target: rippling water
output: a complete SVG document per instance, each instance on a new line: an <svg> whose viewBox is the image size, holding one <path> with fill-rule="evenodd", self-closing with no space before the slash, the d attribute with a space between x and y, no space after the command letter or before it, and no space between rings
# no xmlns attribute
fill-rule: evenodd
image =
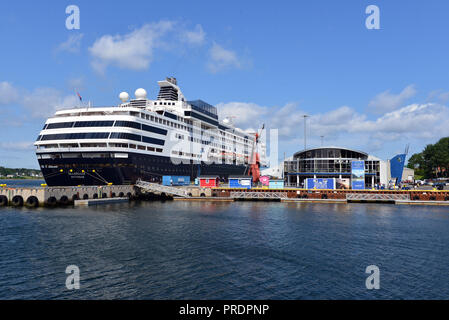
<svg viewBox="0 0 449 320"><path fill-rule="evenodd" d="M0 208L0 299L261 299L385 299L394 298L427 299L448 298L449 250L449 211L447 207L405 206L370 204L308 204L253 202L188 202L176 201L131 203L86 208L26 209ZM65 268L73 263L80 268L81 290L70 291L65 288ZM380 268L381 290L369 290L365 289L365 267L373 264Z"/></svg>
<svg viewBox="0 0 449 320"><path fill-rule="evenodd" d="M8 188L9 187L13 187L11 188L18 187L41 187L41 183L42 184L46 182L44 180L32 179L0 179L0 184L6 184Z"/></svg>

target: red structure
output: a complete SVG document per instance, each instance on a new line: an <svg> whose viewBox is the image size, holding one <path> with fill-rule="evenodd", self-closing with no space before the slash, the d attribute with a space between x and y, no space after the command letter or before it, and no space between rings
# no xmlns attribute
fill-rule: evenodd
<svg viewBox="0 0 449 320"><path fill-rule="evenodd" d="M200 187L210 188L219 186L219 177L217 176L201 176L198 178L200 183Z"/></svg>
<svg viewBox="0 0 449 320"><path fill-rule="evenodd" d="M257 183L259 181L260 175L260 158L258 153L256 152L254 152L253 157L254 161L250 164L250 169L248 173L248 175L251 175L253 179L253 183Z"/></svg>
<svg viewBox="0 0 449 320"><path fill-rule="evenodd" d="M259 141L260 134L256 132L255 137L255 143L254 143L251 157L249 171L248 170L248 175L252 176L253 180L253 184L259 182L260 176L260 157L258 151L257 153L257 148ZM261 134L264 129L264 123L261 130Z"/></svg>

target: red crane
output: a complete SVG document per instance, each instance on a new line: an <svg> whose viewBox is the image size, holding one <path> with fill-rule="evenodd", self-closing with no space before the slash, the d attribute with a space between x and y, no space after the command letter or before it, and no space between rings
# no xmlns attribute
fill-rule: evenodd
<svg viewBox="0 0 449 320"><path fill-rule="evenodd" d="M260 134L256 132L255 135L255 139L253 143L251 154L251 159L249 163L249 166L248 175L252 175L253 180L253 184L259 182L260 176L260 156L258 152L257 153L257 148L259 140L259 138L261 134L264 129L264 123L260 131Z"/></svg>

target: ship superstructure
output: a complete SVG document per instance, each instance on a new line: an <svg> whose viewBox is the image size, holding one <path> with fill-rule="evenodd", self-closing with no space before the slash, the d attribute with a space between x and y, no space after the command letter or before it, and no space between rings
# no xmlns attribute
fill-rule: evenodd
<svg viewBox="0 0 449 320"><path fill-rule="evenodd" d="M129 96L125 91L120 94L121 104L113 107L83 107L57 111L54 116L47 120L35 143L38 160L46 182L49 186L67 185L133 184L138 178L149 181L160 181L163 175L186 175L194 179L198 174L217 175L225 179L228 175L243 174L248 165L255 135L234 127L231 122L219 121L216 107L201 100L187 101L178 86L175 77L158 82L160 89L156 100L148 100L145 89L137 89L134 99L129 100Z"/></svg>

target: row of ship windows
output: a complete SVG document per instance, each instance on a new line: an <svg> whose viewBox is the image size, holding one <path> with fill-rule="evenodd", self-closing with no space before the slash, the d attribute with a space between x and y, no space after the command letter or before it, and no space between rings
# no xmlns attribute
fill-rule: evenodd
<svg viewBox="0 0 449 320"><path fill-rule="evenodd" d="M110 133L106 132L93 132L89 133L74 133L56 134L40 135L36 141L64 140L90 139L123 139L137 141L142 142L159 145L163 146L165 142L164 140L135 134L119 132L114 132Z"/></svg>
<svg viewBox="0 0 449 320"><path fill-rule="evenodd" d="M127 121L116 121L114 125L114 121L80 121L76 122L62 122L46 124L42 130L49 129L75 128L90 127L108 127L112 126L121 127L129 127L161 134L166 135L167 130L153 127L135 122ZM151 115L140 113L141 118L157 123L189 132L194 132L203 134L204 130L196 130L191 127L194 121L178 116L178 121L188 124L188 126L167 120ZM233 135L233 140L248 144L248 140L238 136ZM138 112L131 112L130 115L138 116ZM206 130L209 128L203 125L202 124L201 128ZM220 130L221 135L225 135L224 131ZM231 144L232 140L225 139Z"/></svg>
<svg viewBox="0 0 449 320"><path fill-rule="evenodd" d="M208 157L210 158L214 158L218 159L223 158L227 158L231 157L235 159L242 159L240 158L248 159L248 156L244 156L243 154L220 152L219 151L215 149L211 149L209 154ZM195 154L182 151L173 150L170 152L174 155L196 157L200 158L202 156L200 155L195 155ZM200 151L202 152L205 150L203 149Z"/></svg>
<svg viewBox="0 0 449 320"><path fill-rule="evenodd" d="M190 136L188 136L187 139L188 141L193 142L200 143L204 145L208 145L219 148L221 147L224 150L232 150L236 151L237 149L234 145L234 147L224 145L224 144L215 143L211 141L201 140L201 139ZM179 140L185 140L186 138L185 136L180 134L176 134L175 137ZM248 153L247 148L248 150L248 145L243 145L244 149L245 149L245 153ZM213 136L212 139L213 141Z"/></svg>
<svg viewBox="0 0 449 320"><path fill-rule="evenodd" d="M177 123L167 120L151 115L141 113L141 118L150 121L164 125L174 128L175 128L190 132L193 132L193 128L182 124ZM194 123L190 120L186 119L180 120L179 118L179 121L184 122L190 126Z"/></svg>
<svg viewBox="0 0 449 320"><path fill-rule="evenodd" d="M66 122L54 123L46 124L43 129L53 129L72 128L95 127L113 127L111 126L120 127L127 127L154 133L163 135L167 135L167 130L150 126L136 122L128 121L110 121L81 121L77 122ZM210 144L210 142L202 141L199 139L191 137L190 139L191 141L198 140L197 142L204 144ZM177 124L168 121L166 121L175 125ZM222 138L222 142L226 140L225 138ZM232 143L229 139L228 143ZM212 140L215 137L211 136Z"/></svg>
<svg viewBox="0 0 449 320"><path fill-rule="evenodd" d="M136 122L128 121L115 121L115 125L113 121L80 121L76 122L62 122L46 124L42 130L51 129L73 128L92 127L129 127L160 134L165 135L167 134L167 130L150 126ZM188 131L193 131L193 129L186 126L182 125L166 120L157 117L151 116L150 118L147 114L148 119L154 122L168 126L181 129Z"/></svg>
<svg viewBox="0 0 449 320"><path fill-rule="evenodd" d="M107 147L107 144L86 144L80 143L82 144L50 144L42 145L38 146L38 149L48 149L69 148L89 148L100 147L104 148ZM112 148L125 148L156 152L162 153L163 149L162 148L158 148L133 144L119 143L108 144Z"/></svg>
<svg viewBox="0 0 449 320"><path fill-rule="evenodd" d="M123 139L136 141L143 142L151 144L164 145L164 140L139 135L130 133L114 132L110 133L106 132L95 132L91 133L76 133L56 134L40 135L36 141L66 140L87 139ZM211 143L210 141L206 141L196 138L192 137L188 137L188 140L192 142L200 143L204 145L211 145L216 147L220 147L220 145L216 143ZM221 145L224 150L232 150L232 148ZM184 139L183 135L178 134L175 136L179 139ZM234 152L236 149L234 146ZM247 150L244 151L247 153Z"/></svg>
<svg viewBox="0 0 449 320"><path fill-rule="evenodd" d="M193 133L203 134L205 129L206 131L212 128L201 123L201 131L193 128L182 125L169 121L168 120L166 125L176 128L185 130L189 132L195 132ZM233 134L227 133L228 135L233 137L233 139L228 140L229 144L233 142L233 140L248 144L248 139L245 135L245 138ZM140 116L143 120L144 119L158 122L159 118L151 116L147 114L141 113ZM190 119L186 119L180 116L177 116L177 120L181 122L185 123L193 127L194 122ZM199 120L205 121L205 119L200 118L198 114L193 113L193 114L188 113L189 116L193 116ZM220 129L220 134L224 136L227 131ZM213 126L215 127L218 125L214 121ZM171 115L170 113L166 113L165 116ZM176 116L172 115L176 121ZM159 123L164 123L159 120ZM157 118L154 121L153 118Z"/></svg>
<svg viewBox="0 0 449 320"><path fill-rule="evenodd" d="M48 124L44 129L53 129L77 127L105 127L114 125L114 121L83 121L81 122L68 122ZM146 131L166 135L168 130L153 127L135 122L127 121L116 121L114 127L128 127ZM107 133L84 133L81 135L73 133L66 138L58 138L61 139L107 139ZM204 145L211 145L217 147L221 146L217 143L203 140L189 136L188 141L200 143ZM126 139L125 135L129 136L131 140L140 141L139 135L127 134L122 134L123 138L112 136L109 138ZM58 135L45 135L40 140L55 140L59 137L64 137L64 134ZM185 136L177 133L175 138L184 140ZM231 150L233 148L222 145L222 148L226 150ZM152 138L143 137L143 139L147 140Z"/></svg>
<svg viewBox="0 0 449 320"><path fill-rule="evenodd" d="M185 152L172 150L171 154L172 153L174 155L185 156L195 158L201 158L201 155Z"/></svg>
<svg viewBox="0 0 449 320"><path fill-rule="evenodd" d="M78 122L71 122L51 123L44 126L43 130L48 129L74 128L91 127L113 127L111 126L120 127L126 127L133 128L149 132L151 132L163 135L167 135L167 130L135 122L129 121L115 121L115 125L113 121L80 121Z"/></svg>
<svg viewBox="0 0 449 320"><path fill-rule="evenodd" d="M175 103L173 102L159 102L159 105L175 105ZM158 102L156 101L155 100L154 105L158 105Z"/></svg>
<svg viewBox="0 0 449 320"><path fill-rule="evenodd" d="M151 147L146 147L141 145L121 143L63 143L58 144L42 144L37 146L37 149L54 149L63 148L67 149L82 148L127 148L157 152L162 152L163 149ZM172 151L172 154L182 156L182 155L195 158L201 158L201 155L190 153L178 151ZM220 150L215 149L211 149L210 152L213 153L220 152ZM248 158L248 152L246 149L243 154ZM204 153L204 148L201 148L201 153ZM234 152L238 152L235 149Z"/></svg>

